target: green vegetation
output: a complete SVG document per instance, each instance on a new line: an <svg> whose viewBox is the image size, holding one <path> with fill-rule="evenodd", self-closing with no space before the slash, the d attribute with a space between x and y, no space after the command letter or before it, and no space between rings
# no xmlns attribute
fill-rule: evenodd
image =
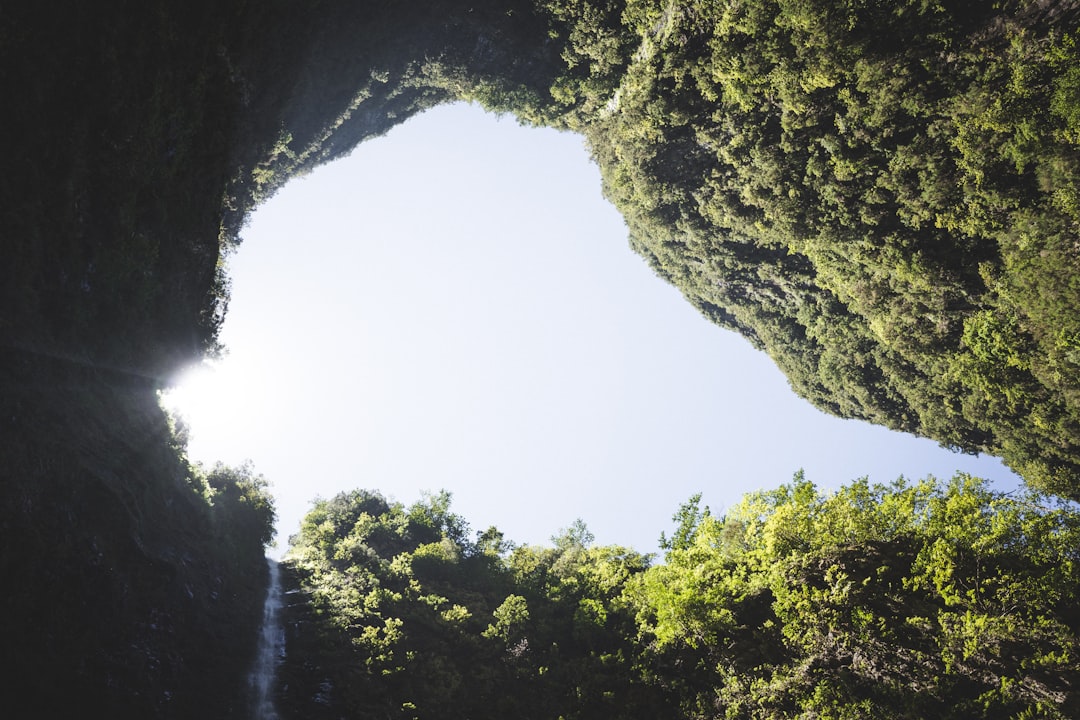
<svg viewBox="0 0 1080 720"><path fill-rule="evenodd" d="M192 468L155 395L178 369L214 352L229 293L222 264L252 208L286 182L434 104L459 99L584 135L630 231L630 245L707 316L768 352L801 395L827 411L930 437L959 450L998 453L1036 489L1080 500L1080 12L1071 1L749 0L742 2L596 0L359 2L355 0L8 3L0 14L0 84L9 100L0 145L6 169L0 183L0 571L9 585L0 603L4 696L35 698L35 707L14 717L237 717L265 576L261 556L273 515L264 482L248 468ZM295 580L313 600L292 609L303 620L292 642L310 659L290 665L288 704L299 715L614 717L1076 717L1076 514L1036 494L1004 498L963 477L946 486L851 487L825 498L804 482L752 497L721 519L688 502L660 566L626 548L592 548L583 525L570 528L549 548L508 546L494 529L472 538L443 495L406 508L366 492L319 503L293 546Z"/></svg>
<svg viewBox="0 0 1080 720"><path fill-rule="evenodd" d="M468 524L450 510L450 495L442 492L406 508L373 492L355 491L317 502L290 543L291 570L311 604L297 607L305 622L295 623L288 644L288 661L282 671L283 707L293 717L505 718L604 717L675 717L658 689L647 687L632 671L633 614L617 600L625 581L645 569L648 559L624 547L591 548L589 532L579 522L558 536L553 548L511 546L494 527L470 537Z"/></svg>
<svg viewBox="0 0 1080 720"><path fill-rule="evenodd" d="M464 98L530 122L584 134L603 174L605 193L626 217L631 246L711 320L741 333L773 358L799 394L829 412L929 437L957 450L998 454L1037 488L1080 499L1080 250L1080 111L1077 36L1080 15L1072 4L1013 1L979 5L941 0L882 4L843 0L753 0L737 3L594 0L538 0L488 6L441 4L428 15L423 2L407 17L395 10L326 1L318 14L289 15L289 37L313 42L294 46L295 57L252 37L248 55L259 59L241 72L266 103L242 133L253 140L229 191L234 207L248 208L286 181L434 103ZM277 70L271 82L259 76L264 60ZM351 40L358 35L376 38L358 48ZM297 77L290 93L279 78Z"/></svg>
<svg viewBox="0 0 1080 720"><path fill-rule="evenodd" d="M582 126L604 173L606 191L628 219L634 247L711 319L741 332L771 355L799 393L825 410L934 438L948 447L999 454L1036 487L1080 498L1080 414L1076 341L1080 328L1078 156L1075 14L1069 7L1015 3L978 8L965 4L906 2L883 4L766 0L718 6L706 3L671 5L629 2L623 16L641 42L609 106Z"/></svg>
<svg viewBox="0 0 1080 720"><path fill-rule="evenodd" d="M994 493L975 477L875 487L862 480L826 496L798 475L790 485L748 496L726 516L714 516L693 497L678 513L663 565L624 547L596 547L581 521L554 538L552 547L513 546L494 527L470 538L466 522L451 512L444 492L408 507L361 490L317 502L292 541L289 562L296 586L311 602L295 605L282 680L289 717L485 718L794 718L1072 718L1078 709L1080 513L1032 492L1015 497Z"/></svg>
<svg viewBox="0 0 1080 720"><path fill-rule="evenodd" d="M677 538L667 546L666 564L652 569L631 589L643 633L654 638L649 653L693 666L706 686L683 704L691 716L924 718L1073 717L1080 706L1076 691L1078 638L1076 621L1077 553L1080 514L1032 493L1011 497L992 492L978 479L959 475L946 485L929 480L913 485L870 486L864 480L825 496L798 475L792 484L748 496L726 516L715 517L692 502L680 511Z"/></svg>

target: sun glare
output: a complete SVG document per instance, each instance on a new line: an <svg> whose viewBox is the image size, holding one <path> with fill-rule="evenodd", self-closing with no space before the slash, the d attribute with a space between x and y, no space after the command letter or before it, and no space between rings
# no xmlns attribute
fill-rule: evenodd
<svg viewBox="0 0 1080 720"><path fill-rule="evenodd" d="M250 426L264 409L265 394L261 376L257 370L231 356L219 361L200 363L181 373L170 388L161 394L161 403L164 408L183 419L190 432L188 451L191 459L203 461L227 460L238 450L234 446L238 429L242 426Z"/></svg>
<svg viewBox="0 0 1080 720"><path fill-rule="evenodd" d="M180 416L190 425L198 425L205 419L222 410L222 378L215 363L205 362L189 367L177 377L172 386L162 393L162 405L170 411Z"/></svg>

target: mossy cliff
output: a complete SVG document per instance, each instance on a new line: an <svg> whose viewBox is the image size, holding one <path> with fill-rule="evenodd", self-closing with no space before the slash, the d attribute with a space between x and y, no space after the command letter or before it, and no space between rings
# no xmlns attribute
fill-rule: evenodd
<svg viewBox="0 0 1080 720"><path fill-rule="evenodd" d="M960 451L997 453L1036 487L1080 498L1080 244L1080 126L1075 3L869 3L826 0L783 0L733 4L550 0L492 6L413 3L391 9L354 3L322 3L277 24L278 36L257 29L235 53L249 62L236 72L251 120L238 135L249 140L229 194L235 207L248 208L286 181L434 103L463 98L531 122L583 133L603 174L605 193L627 219L631 246L707 317L742 334L773 357L798 393L826 411L933 438Z"/></svg>
<svg viewBox="0 0 1080 720"><path fill-rule="evenodd" d="M0 136L0 428L0 524L5 548L0 570L9 581L3 613L5 689L33 699L23 716L47 716L89 703L134 717L183 715L238 692L237 658L249 651L262 571L260 520L225 533L219 517L258 505L259 485L241 473L216 487L188 465L154 395L177 369L213 351L229 295L222 260L251 208L287 181L434 104L461 99L584 135L603 174L605 191L627 219L632 247L704 314L768 352L801 395L831 412L927 436L958 449L999 453L1034 486L1080 499L1080 99L1076 3L765 0L744 3L538 0L534 2L151 2L14 3L0 11L0 85L7 97Z"/></svg>

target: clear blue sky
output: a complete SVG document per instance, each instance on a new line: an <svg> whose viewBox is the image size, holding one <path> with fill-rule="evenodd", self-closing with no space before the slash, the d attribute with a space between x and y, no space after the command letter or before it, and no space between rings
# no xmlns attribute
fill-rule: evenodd
<svg viewBox="0 0 1080 720"><path fill-rule="evenodd" d="M213 370L175 393L192 428L191 457L205 463L250 461L271 482L278 506L279 555L313 499L363 486L410 504L425 490L447 489L476 531L495 524L514 542L541 543L580 516L603 544L617 543L652 552L679 504L698 491L715 512L732 505L747 491L780 485L801 468L822 488L866 475L876 482L968 471L1012 488L1018 479L996 459L953 454L928 441L825 415L794 395L772 361L738 336L709 323L629 250L624 222L601 195L599 175L579 136L519 126L467 105L435 109L360 147L350 157L293 181L255 213L231 262L232 298L223 334L230 355Z"/></svg>

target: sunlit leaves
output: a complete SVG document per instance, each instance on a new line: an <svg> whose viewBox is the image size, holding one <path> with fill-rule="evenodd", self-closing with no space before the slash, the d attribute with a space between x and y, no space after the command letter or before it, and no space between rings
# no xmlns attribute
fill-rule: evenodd
<svg viewBox="0 0 1080 720"><path fill-rule="evenodd" d="M511 594L493 612L493 621L483 633L485 637L498 638L508 645L519 642L523 636L523 625L529 619L528 604L525 597Z"/></svg>
<svg viewBox="0 0 1080 720"><path fill-rule="evenodd" d="M1068 718L1080 642L1070 616L1077 611L1079 513L1032 493L1009 497L989 490L981 480L960 474L946 485L933 480L884 486L858 481L827 495L800 477L776 490L750 494L723 519L701 514L691 500L681 511L683 539L667 548L666 563L652 568L628 586L627 597L638 610L639 631L652 640L657 657L681 656L700 669L708 667L718 706L727 717L789 717L799 712L831 717L986 717L1030 712L1042 717ZM704 699L684 698L685 707L700 707Z"/></svg>
<svg viewBox="0 0 1080 720"><path fill-rule="evenodd" d="M999 453L1035 487L1075 496L1080 432L1080 368L1061 338L1080 334L1075 233L1080 167L1076 161L1074 120L1076 42L1071 34L1039 26L1029 8L961 10L946 3L901 2L888 5L808 0L762 0L736 3L629 3L622 22L640 38L608 111L583 127L604 176L605 192L627 217L632 246L712 320L741 332L772 355L799 393L827 411L933 437L950 447ZM975 328L990 316L1012 324L1010 353L982 355Z"/></svg>

